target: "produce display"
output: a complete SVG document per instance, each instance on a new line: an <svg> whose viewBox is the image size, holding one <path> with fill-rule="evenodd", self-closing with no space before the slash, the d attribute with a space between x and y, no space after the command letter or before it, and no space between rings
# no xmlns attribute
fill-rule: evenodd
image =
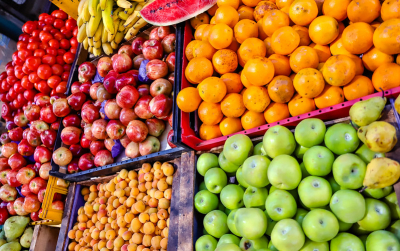
<svg viewBox="0 0 400 251"><path fill-rule="evenodd" d="M152 167L149 163L143 164L139 172L123 170L113 179L108 182L82 188L81 193L87 203L78 210L77 221L67 235L71 240L67 250L85 250L89 249L95 251L113 250L130 251L143 250L141 251L158 250L166 251L168 242L170 206L174 168L170 163L155 162Z"/></svg>
<svg viewBox="0 0 400 251"><path fill-rule="evenodd" d="M29 250L31 243L33 235L33 228L27 226L30 221L29 217L21 216L12 216L4 222L4 227L0 234L0 251L12 251Z"/></svg>
<svg viewBox="0 0 400 251"><path fill-rule="evenodd" d="M262 142L254 146L249 137L242 134L234 135L227 140L219 157L211 153L203 153L197 160L197 172L204 178L194 199L195 207L200 214L204 214L204 235L196 240L195 251L210 251L273 250L288 251L329 250L333 251L346 250L374 251L381 250L400 250L399 225L400 210L392 184L397 182L400 176L400 164L396 161L386 157L397 142L396 128L386 121L378 121L387 99L377 97L355 103L350 110L350 119L360 128L356 130L351 124L338 123L328 127L319 119L312 118L301 121L296 127L293 133L285 127L278 125L270 128L265 134ZM399 97L396 103L400 103Z"/></svg>
<svg viewBox="0 0 400 251"><path fill-rule="evenodd" d="M177 19L186 17L199 12L216 2L211 8L191 19L190 24L194 30L194 39L185 46L185 58L188 62L184 72L187 81L193 85L181 90L177 96L178 107L184 112L197 112L199 118L202 123L199 129L200 139L207 140L249 129L338 104L348 100L353 100L377 92L400 86L399 78L400 66L400 47L398 40L400 33L400 18L399 5L396 1L362 0L357 1L329 0L322 1L306 0L273 0L269 1L251 0L217 0L215 1L204 1L200 4L178 3L182 8L187 5L193 7L186 12L173 9ZM164 11L154 13L162 15Z"/></svg>
<svg viewBox="0 0 400 251"><path fill-rule="evenodd" d="M53 161L58 165L67 167L69 173L112 164L116 160L122 156L133 158L146 155L160 151L160 139L167 127L166 120L172 127L172 88L174 81L175 55L175 35L172 27L155 27L151 32L148 40L138 36L130 45L123 45L116 54L110 58L105 56L99 59L96 65L91 62L85 62L79 66L79 81L71 85L71 96L55 100L52 105L55 116L63 118L62 122L64 127L61 132L61 139L64 145L53 152ZM173 133L172 129L168 134L170 139ZM170 147L176 147L171 144L169 139Z"/></svg>

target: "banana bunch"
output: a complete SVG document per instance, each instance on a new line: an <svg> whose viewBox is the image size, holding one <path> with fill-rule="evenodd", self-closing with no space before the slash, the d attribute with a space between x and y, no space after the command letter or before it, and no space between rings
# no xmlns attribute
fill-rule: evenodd
<svg viewBox="0 0 400 251"><path fill-rule="evenodd" d="M114 50L116 50L123 39L128 40L132 39L147 23L140 15L140 10L148 4L155 0L81 0L78 6L78 18L77 23L79 28L77 38L78 42L83 44L84 48L96 56L100 56L103 52L108 55L112 54Z"/></svg>

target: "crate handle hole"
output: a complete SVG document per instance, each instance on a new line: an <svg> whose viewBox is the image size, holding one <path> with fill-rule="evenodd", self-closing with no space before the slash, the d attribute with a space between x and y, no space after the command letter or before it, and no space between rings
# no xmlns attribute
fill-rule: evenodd
<svg viewBox="0 0 400 251"><path fill-rule="evenodd" d="M299 119L300 119L300 116L296 117Z"/></svg>
<svg viewBox="0 0 400 251"><path fill-rule="evenodd" d="M260 127L258 127L258 130L260 130Z"/></svg>
<svg viewBox="0 0 400 251"><path fill-rule="evenodd" d="M281 122L276 123L279 125L280 123Z"/></svg>
<svg viewBox="0 0 400 251"><path fill-rule="evenodd" d="M311 116L310 112L308 115L309 116Z"/></svg>
<svg viewBox="0 0 400 251"><path fill-rule="evenodd" d="M330 110L334 109L332 108L334 107L330 107Z"/></svg>
<svg viewBox="0 0 400 251"><path fill-rule="evenodd" d="M344 104L342 104L342 107L344 107Z"/></svg>
<svg viewBox="0 0 400 251"><path fill-rule="evenodd" d="M321 111L323 110L319 110L319 113L323 112Z"/></svg>

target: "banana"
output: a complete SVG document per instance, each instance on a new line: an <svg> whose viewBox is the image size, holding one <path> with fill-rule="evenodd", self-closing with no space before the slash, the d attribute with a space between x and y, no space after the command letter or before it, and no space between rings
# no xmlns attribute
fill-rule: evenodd
<svg viewBox="0 0 400 251"><path fill-rule="evenodd" d="M126 0L117 0L117 5L120 7L127 9L132 8L132 3Z"/></svg>
<svg viewBox="0 0 400 251"><path fill-rule="evenodd" d="M121 22L119 23L118 30L119 32L123 32L125 30L124 23L121 19Z"/></svg>
<svg viewBox="0 0 400 251"><path fill-rule="evenodd" d="M82 43L87 36L86 31L86 27L87 23L84 23L80 28L79 26L77 37L77 41L80 43Z"/></svg>
<svg viewBox="0 0 400 251"><path fill-rule="evenodd" d="M119 15L118 17L119 12L123 11L124 9L120 7L118 8L112 12L112 17L114 22L116 19L119 19Z"/></svg>
<svg viewBox="0 0 400 251"><path fill-rule="evenodd" d="M93 54L96 56L100 56L102 53L102 49L100 48L95 48L97 47L93 48Z"/></svg>
<svg viewBox="0 0 400 251"><path fill-rule="evenodd" d="M96 32L93 38L94 41L102 42L101 41L103 30L103 24L101 21Z"/></svg>
<svg viewBox="0 0 400 251"><path fill-rule="evenodd" d="M102 43L100 42L102 41L93 41L94 48L100 48Z"/></svg>
<svg viewBox="0 0 400 251"><path fill-rule="evenodd" d="M117 49L118 48L118 44L113 40L111 43L111 47L114 49Z"/></svg>
<svg viewBox="0 0 400 251"><path fill-rule="evenodd" d="M363 183L364 187L372 189L382 188L393 185L395 183L396 183L400 176L400 164L396 161L388 158L382 157L384 158L376 158L372 159L370 163L368 164L367 169Z"/></svg>
<svg viewBox="0 0 400 251"><path fill-rule="evenodd" d="M82 11L82 17L84 21L85 22L89 22L90 18L90 14L88 8L88 2L90 1L85 1Z"/></svg>
<svg viewBox="0 0 400 251"><path fill-rule="evenodd" d="M98 14L97 9L99 2L99 0L88 0L89 2L88 6L90 15L92 16L96 16Z"/></svg>
<svg viewBox="0 0 400 251"><path fill-rule="evenodd" d="M108 42L109 42L113 41L118 31L118 30L120 19L118 19L114 21L113 25L114 29L114 33L113 34L109 33L108 38Z"/></svg>
<svg viewBox="0 0 400 251"><path fill-rule="evenodd" d="M113 53L113 50L110 44L111 43L106 42L108 43L102 43L102 48L105 54L110 55Z"/></svg>
<svg viewBox="0 0 400 251"><path fill-rule="evenodd" d="M80 15L82 13L83 7L85 3L87 0L82 0L79 2L78 9L78 15Z"/></svg>
<svg viewBox="0 0 400 251"><path fill-rule="evenodd" d="M88 49L89 44L88 46L88 40L90 40L86 37L82 43L84 47L85 50L89 50Z"/></svg>
<svg viewBox="0 0 400 251"><path fill-rule="evenodd" d="M95 16L93 16L91 17L87 27L88 27L87 33L88 37L93 37L95 34L99 26L102 19L102 15L99 13ZM100 11L101 13L101 10Z"/></svg>
<svg viewBox="0 0 400 251"><path fill-rule="evenodd" d="M100 0L99 3L101 10L104 11L106 7L107 0Z"/></svg>
<svg viewBox="0 0 400 251"><path fill-rule="evenodd" d="M122 11L118 13L118 17L123 20L128 20L126 19L130 16L129 15Z"/></svg>
<svg viewBox="0 0 400 251"><path fill-rule="evenodd" d="M91 46L89 46L88 52L93 54L93 47Z"/></svg>
<svg viewBox="0 0 400 251"><path fill-rule="evenodd" d="M83 25L84 21L82 17L83 16L78 16L77 22L77 26L80 27Z"/></svg>
<svg viewBox="0 0 400 251"><path fill-rule="evenodd" d="M124 34L123 31L118 31L114 39L114 41L116 44L120 44L123 38L124 38Z"/></svg>
<svg viewBox="0 0 400 251"><path fill-rule="evenodd" d="M142 18L135 23L133 27L129 29L125 36L125 39L128 40L129 40L135 36L136 36L140 29L144 27L147 23L143 18Z"/></svg>
<svg viewBox="0 0 400 251"><path fill-rule="evenodd" d="M94 46L93 42L93 38L89 38L88 36L88 42L89 46L93 47Z"/></svg>
<svg viewBox="0 0 400 251"><path fill-rule="evenodd" d="M103 44L104 43L108 42L108 32L105 26L106 25L103 25L102 38L101 40Z"/></svg>
<svg viewBox="0 0 400 251"><path fill-rule="evenodd" d="M114 28L113 23L112 12L114 0L107 0L106 7L104 11L102 11L102 15L103 23L109 34L110 33L114 33Z"/></svg>
<svg viewBox="0 0 400 251"><path fill-rule="evenodd" d="M125 8L124 12L129 15L133 13L134 10L138 4L137 2L133 2L132 4L132 8L126 9Z"/></svg>
<svg viewBox="0 0 400 251"><path fill-rule="evenodd" d="M143 7L141 5L137 5L134 11L128 18L124 24L125 27L127 27L132 24L132 26L139 20L140 16L140 11Z"/></svg>

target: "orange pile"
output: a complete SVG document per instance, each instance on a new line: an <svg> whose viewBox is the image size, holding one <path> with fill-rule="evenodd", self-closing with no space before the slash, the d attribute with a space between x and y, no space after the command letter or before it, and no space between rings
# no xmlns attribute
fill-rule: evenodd
<svg viewBox="0 0 400 251"><path fill-rule="evenodd" d="M177 103L180 109L185 112L192 112L198 110L199 118L203 123L200 129L200 138L206 140L271 123L290 117L338 104L347 100L351 100L380 91L400 86L400 58L396 55L400 53L400 1L387 0L381 4L379 0L272 0L268 1L252 0L218 0L216 5L207 11L189 21L195 30L194 39L186 47L185 54L189 62L185 72L186 79L198 88L190 87L184 89L178 94ZM364 70L373 72L372 79L364 76ZM343 23L350 23L347 27Z"/></svg>

